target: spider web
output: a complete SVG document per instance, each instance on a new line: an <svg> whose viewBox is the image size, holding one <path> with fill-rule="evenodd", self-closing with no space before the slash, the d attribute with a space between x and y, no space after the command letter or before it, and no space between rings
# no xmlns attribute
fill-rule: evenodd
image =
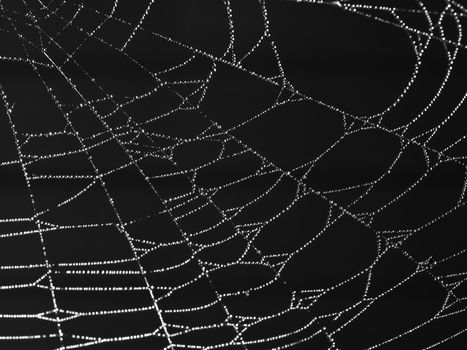
<svg viewBox="0 0 467 350"><path fill-rule="evenodd" d="M466 246L463 237L466 181L465 85L461 86L466 46L463 32L467 9L458 2L330 1L81 1L1 0L2 69L1 153L0 274L0 340L4 349L110 349L121 348L154 349L331 349L458 348L466 338ZM318 96L293 72L279 34L286 27L274 22L287 16L280 6L309 15L322 12L366 20L370 28L388 28L408 38L413 65L394 98L377 112L352 112L356 108ZM442 58L434 69L442 75L428 95L416 95L432 80L425 66L437 52ZM189 24L176 22L174 15L183 11Z"/></svg>

